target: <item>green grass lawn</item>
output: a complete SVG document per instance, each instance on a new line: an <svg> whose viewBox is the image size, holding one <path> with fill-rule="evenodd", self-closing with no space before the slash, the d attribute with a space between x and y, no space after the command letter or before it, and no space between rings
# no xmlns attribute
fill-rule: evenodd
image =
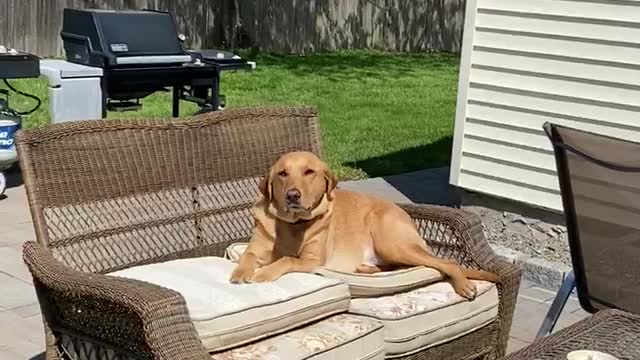
<svg viewBox="0 0 640 360"><path fill-rule="evenodd" d="M447 165L449 161L456 97L459 59L457 55L442 54L409 55L372 52L341 52L303 56L258 55L256 60L258 68L253 72L224 73L221 86L222 92L227 98L228 107L256 105L311 105L319 108L325 157L341 179L352 179L401 173L430 167ZM110 113L109 118L128 117L169 117L171 110L171 98L169 93L160 93L144 99L142 111L123 113ZM40 126L47 123L46 83L42 80L24 80L14 82L15 86L24 91L35 94L44 99L41 109L25 120L25 128ZM33 101L13 95L11 104L19 110L26 110ZM188 115L198 109L192 103L182 103L182 115Z"/></svg>

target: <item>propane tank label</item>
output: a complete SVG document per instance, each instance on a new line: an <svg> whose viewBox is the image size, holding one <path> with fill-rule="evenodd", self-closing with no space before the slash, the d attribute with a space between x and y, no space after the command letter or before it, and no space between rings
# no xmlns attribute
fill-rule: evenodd
<svg viewBox="0 0 640 360"><path fill-rule="evenodd" d="M0 124L0 151L5 150L13 150L15 147L15 142L14 138L15 134L19 129L19 125L17 124L8 125Z"/></svg>

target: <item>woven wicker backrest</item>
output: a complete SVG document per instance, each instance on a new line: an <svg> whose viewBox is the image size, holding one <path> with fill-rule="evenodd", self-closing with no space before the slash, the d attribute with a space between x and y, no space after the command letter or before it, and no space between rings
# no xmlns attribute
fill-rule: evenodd
<svg viewBox="0 0 640 360"><path fill-rule="evenodd" d="M56 257L68 265L79 270L102 273L140 264L190 256L221 255L228 243L246 240L250 235L252 223L248 209L257 196L257 184L273 162L283 153L295 150L308 150L320 155L319 129L315 110L307 108L251 108L222 111L179 120L112 120L63 123L21 132L16 139L25 184L38 241L51 249Z"/></svg>
<svg viewBox="0 0 640 360"><path fill-rule="evenodd" d="M569 241L579 298L583 307L591 312L611 307L640 314L640 144L552 124L545 124L545 129L553 143L569 237Z"/></svg>

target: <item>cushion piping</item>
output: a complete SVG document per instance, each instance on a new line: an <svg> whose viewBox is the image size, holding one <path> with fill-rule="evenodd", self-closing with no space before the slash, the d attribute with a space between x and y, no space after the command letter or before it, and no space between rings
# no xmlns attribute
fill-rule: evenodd
<svg viewBox="0 0 640 360"><path fill-rule="evenodd" d="M404 267L382 272L371 274L352 272L346 272L321 266L310 272L311 273L346 283L353 298L367 298L385 296L391 295L421 287L438 282L442 280L442 274L435 269L424 266L418 266ZM242 254L241 250L246 249L249 243L232 243L225 250L225 257L232 261L236 261Z"/></svg>
<svg viewBox="0 0 640 360"><path fill-rule="evenodd" d="M455 336L433 343L427 344L418 348L402 353L392 354L387 353L385 357L388 359L408 356L422 351L442 344L446 342L449 342L476 331L485 327L499 320L495 318L482 324L468 330L455 335Z"/></svg>
<svg viewBox="0 0 640 360"><path fill-rule="evenodd" d="M424 266L415 266L417 267L412 267L404 269L398 269L390 271L380 272L384 275L377 275L362 273L353 273L330 269L325 267L321 267L322 270L348 276L358 277L373 278L373 279L391 277L400 274L411 272L422 269L432 269Z"/></svg>
<svg viewBox="0 0 640 360"><path fill-rule="evenodd" d="M282 334L284 334L290 331L299 327L302 327L316 321L330 317L339 314L344 313L344 310L336 310L319 315L308 319L304 321L281 328L277 330L273 330L251 338L216 348L212 350L206 349L210 353L216 353L225 351L230 350L234 348L243 346L263 339ZM202 339L212 337L216 337L215 336L199 337Z"/></svg>
<svg viewBox="0 0 640 360"><path fill-rule="evenodd" d="M249 306L241 309L211 317L203 317L196 319L192 319L198 321L210 321L226 316L233 315L249 310L253 309L257 309L278 304L307 296L311 294L335 287L340 287L346 285L339 281L338 283L332 284L314 289L310 291L292 296L279 300L261 304L259 305ZM347 296L340 299L348 298L351 296Z"/></svg>
<svg viewBox="0 0 640 360"><path fill-rule="evenodd" d="M396 318L382 317L374 315L357 312L349 312L357 315L367 316L378 320L393 321L401 320L406 319L425 314L435 311L445 309L449 307L457 305L463 301L458 301L458 302L447 304L445 304L442 306L431 309L428 311L423 311L405 316ZM477 296L483 295L492 289L496 285L493 285L483 292Z"/></svg>
<svg viewBox="0 0 640 360"><path fill-rule="evenodd" d="M488 312L498 306L498 304L493 304L495 305L488 306L473 312L467 314L463 317L459 317L454 321L450 321L439 326L434 328L429 329L425 331L417 333L411 336L401 338L397 338L391 339L385 338L385 342L402 343L407 341L412 340L417 338L454 325L462 321L468 320L482 313ZM494 317L491 321L495 320Z"/></svg>
<svg viewBox="0 0 640 360"><path fill-rule="evenodd" d="M370 354L365 356L364 358L360 359L361 360L370 360L375 358L379 355L384 353L384 347L383 347L378 350Z"/></svg>
<svg viewBox="0 0 640 360"><path fill-rule="evenodd" d="M394 289L398 289L402 290L408 287L418 287L416 288L424 287L425 284L433 284L434 282L430 280L426 280L418 282L410 283L405 283L400 285L380 286L370 286L354 284L348 284L349 286L357 289L370 290L384 289L385 290ZM370 297L381 297L373 295ZM387 294L383 296L388 296Z"/></svg>
<svg viewBox="0 0 640 360"><path fill-rule="evenodd" d="M319 351L313 353L308 355L308 356L302 359L305 360L310 358L327 352L340 347L358 340L365 337L378 331L383 331L383 325L376 322L377 326L365 333L359 335L359 336L352 338L347 341L341 343ZM380 349L371 354L367 355L362 359L367 359L372 357L378 354L384 350L383 342Z"/></svg>
<svg viewBox="0 0 640 360"><path fill-rule="evenodd" d="M321 303L317 303L312 306L299 309L293 312L289 312L283 315L277 317L271 318L255 323L248 324L241 327L236 327L232 329L228 329L222 332L218 332L212 335L204 335L199 338L204 339L221 336L234 332L239 331L258 326L271 322L279 320L297 314L324 307L328 305L337 303L342 302L349 299L348 295L347 297L342 297L328 300ZM339 310L334 313L341 313L346 312L346 310ZM324 314L318 316L321 318L324 317Z"/></svg>

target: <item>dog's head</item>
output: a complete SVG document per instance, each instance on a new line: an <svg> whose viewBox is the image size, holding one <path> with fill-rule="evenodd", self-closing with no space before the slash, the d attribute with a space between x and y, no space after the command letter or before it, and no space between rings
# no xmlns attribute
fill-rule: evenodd
<svg viewBox="0 0 640 360"><path fill-rule="evenodd" d="M312 210L319 206L326 196L327 200L332 200L332 193L338 182L326 164L311 152L290 152L279 158L273 165L261 183L260 189L265 198L280 212L292 215L302 218L306 218L305 214L310 214Z"/></svg>

